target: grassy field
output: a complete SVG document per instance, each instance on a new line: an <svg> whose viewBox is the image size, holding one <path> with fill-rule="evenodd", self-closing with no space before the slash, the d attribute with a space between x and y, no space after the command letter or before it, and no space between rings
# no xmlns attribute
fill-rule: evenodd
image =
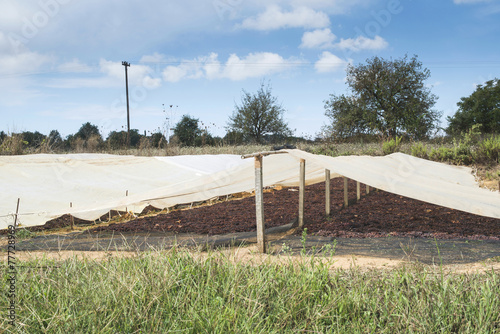
<svg viewBox="0 0 500 334"><path fill-rule="evenodd" d="M202 254L180 249L139 253L131 257L109 257L105 260L79 259L74 257L61 261L42 259L25 261L17 263L17 327L10 326L2 315L0 325L1 331L7 333L298 333L500 333L500 274L493 271L480 274L453 274L418 265L391 270L378 270L364 271L354 268L347 270L330 270L328 258L304 256L284 257L282 262L266 261L262 264L234 261L229 254L215 251ZM7 273L2 273L2 291L6 291ZM2 293L1 304L6 305L6 297Z"/></svg>

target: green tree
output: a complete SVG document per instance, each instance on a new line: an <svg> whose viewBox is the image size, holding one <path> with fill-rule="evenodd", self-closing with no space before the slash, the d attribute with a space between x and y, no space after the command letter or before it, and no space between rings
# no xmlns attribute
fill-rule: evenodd
<svg viewBox="0 0 500 334"><path fill-rule="evenodd" d="M63 140L58 130L52 130L49 134L47 138L50 147L51 147L55 149L60 148L63 146Z"/></svg>
<svg viewBox="0 0 500 334"><path fill-rule="evenodd" d="M23 141L26 142L27 146L33 148L39 147L44 141L46 137L46 136L37 131L34 132L26 131L22 133L22 135Z"/></svg>
<svg viewBox="0 0 500 334"><path fill-rule="evenodd" d="M156 132L151 135L151 145L156 148L163 148L167 142L167 141L165 137L161 132Z"/></svg>
<svg viewBox="0 0 500 334"><path fill-rule="evenodd" d="M109 134L106 140L107 145L112 149L121 149L127 147L127 131L113 131L109 133ZM130 129L130 147L138 147L141 139L142 135L140 134L138 129Z"/></svg>
<svg viewBox="0 0 500 334"><path fill-rule="evenodd" d="M376 131L370 126L370 122L368 118L369 114L366 113L363 103L358 97L341 95L337 96L331 95L331 99L325 103L326 112L324 113L332 120L332 124L324 129L328 137L345 138L357 138L366 135L373 135Z"/></svg>
<svg viewBox="0 0 500 334"><path fill-rule="evenodd" d="M231 130L227 132L223 139L226 144L231 145L239 145L243 144L244 140L244 136L242 132L235 130Z"/></svg>
<svg viewBox="0 0 500 334"><path fill-rule="evenodd" d="M367 59L366 64L348 65L347 70L347 83L352 94L351 96L339 95L341 96L331 95L330 100L325 101L326 116L330 118L331 124L324 129L335 137L342 137L363 134L376 134L382 137L394 137L404 135L414 139L420 139L427 138L438 127L441 113L433 109L438 97L431 93L425 82L430 76L430 71L422 67L416 56L410 59L405 55L402 59L388 60L377 57Z"/></svg>
<svg viewBox="0 0 500 334"><path fill-rule="evenodd" d="M84 140L84 141L88 141L91 137L96 136L102 141L102 137L97 126L90 123L91 122L87 122L82 125L78 131L74 136L76 138L80 138Z"/></svg>
<svg viewBox="0 0 500 334"><path fill-rule="evenodd" d="M274 135L273 137L285 138L291 136L292 132L283 118L285 110L281 105L277 103L277 98L273 96L269 85L265 88L263 82L256 94L251 94L243 90L241 105L236 105L232 116L230 116L228 124L228 131L239 132L243 134L245 140L258 143L262 143L266 135Z"/></svg>
<svg viewBox="0 0 500 334"><path fill-rule="evenodd" d="M183 115L182 119L177 123L174 129L174 134L178 139L183 146L196 146L196 144L201 144L201 142L198 138L202 135L202 132L198 125L199 119L194 118L188 115Z"/></svg>
<svg viewBox="0 0 500 334"><path fill-rule="evenodd" d="M106 139L106 143L109 148L112 149L121 149L125 147L127 147L127 132L125 131L111 131L108 135Z"/></svg>
<svg viewBox="0 0 500 334"><path fill-rule="evenodd" d="M500 79L488 80L484 85L477 85L476 89L469 97L462 97L460 102L457 103L458 109L456 113L452 116L447 116L448 125L446 132L451 135L456 135L468 131L474 124L481 124L482 132L487 133L500 133Z"/></svg>

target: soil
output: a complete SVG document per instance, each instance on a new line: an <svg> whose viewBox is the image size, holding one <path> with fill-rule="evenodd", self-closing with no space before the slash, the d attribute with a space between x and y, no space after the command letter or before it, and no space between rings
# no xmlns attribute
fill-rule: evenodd
<svg viewBox="0 0 500 334"><path fill-rule="evenodd" d="M488 218L442 207L382 191L371 190L370 194L365 194L365 185L361 187L362 198L356 203L356 182L351 180L349 184L350 205L343 209L343 178L336 178L331 181L331 218L325 218L325 192L324 183L308 186L305 195L305 224L309 235L344 238L412 237L417 238L485 240L500 240L500 219ZM230 233L255 231L255 197L247 197L242 199L227 201L208 206L203 206L187 210L179 210L164 214L139 218L131 221L92 228L90 233L105 232L134 232L191 233L199 235L218 235ZM264 193L265 224L266 228L284 225L296 220L298 209L298 188L285 188Z"/></svg>

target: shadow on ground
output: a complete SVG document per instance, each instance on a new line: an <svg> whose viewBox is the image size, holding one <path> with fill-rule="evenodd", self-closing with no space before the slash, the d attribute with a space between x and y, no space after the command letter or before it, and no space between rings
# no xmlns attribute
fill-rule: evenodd
<svg viewBox="0 0 500 334"><path fill-rule="evenodd" d="M422 238L400 237L372 238L338 238L315 236L308 236L304 238L293 234L292 224L271 228L266 231L270 252L276 254L283 252L294 254L307 253L327 256L331 254L332 247L336 241L335 255L350 255L413 261L428 264L441 264L445 265L474 263L494 257L500 256L500 241L488 240L437 240ZM176 246L188 247L201 251L210 248L237 246L256 243L256 232L246 232L212 236L188 234L169 235L164 233L149 233L145 234L133 233L122 234L112 233L91 233L86 231L59 235L45 235L18 242L15 248L19 251L146 251L152 249L166 249Z"/></svg>

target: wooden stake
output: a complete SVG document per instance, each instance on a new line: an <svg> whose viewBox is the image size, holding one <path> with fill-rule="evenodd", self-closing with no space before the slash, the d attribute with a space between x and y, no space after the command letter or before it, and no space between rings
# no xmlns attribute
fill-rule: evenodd
<svg viewBox="0 0 500 334"><path fill-rule="evenodd" d="M367 196L370 192L370 186L368 185L366 185L366 194Z"/></svg>
<svg viewBox="0 0 500 334"><path fill-rule="evenodd" d="M361 197L360 187L360 183L361 182L357 181L357 201L359 201Z"/></svg>
<svg viewBox="0 0 500 334"><path fill-rule="evenodd" d="M304 159L300 159L300 170L299 191L299 210L298 223L298 227L301 228L304 226L304 209L305 187L305 161Z"/></svg>
<svg viewBox="0 0 500 334"><path fill-rule="evenodd" d="M343 176L344 182L344 207L347 208L349 203L348 202L348 178L344 177Z"/></svg>
<svg viewBox="0 0 500 334"><path fill-rule="evenodd" d="M330 176L330 170L326 169L325 170L325 215L328 217L330 217L331 202L330 195L330 189L331 185Z"/></svg>
<svg viewBox="0 0 500 334"><path fill-rule="evenodd" d="M258 250L262 253L266 253L265 235L264 216L263 191L263 171L262 164L263 156L255 156L255 189L256 211L257 237Z"/></svg>
<svg viewBox="0 0 500 334"><path fill-rule="evenodd" d="M19 211L20 199L19 197L17 201L16 213L14 219L14 229L18 228L17 227L17 223Z"/></svg>
<svg viewBox="0 0 500 334"><path fill-rule="evenodd" d="M71 228L73 231L74 229L74 218L70 213ZM72 202L70 202L70 208L72 208Z"/></svg>

